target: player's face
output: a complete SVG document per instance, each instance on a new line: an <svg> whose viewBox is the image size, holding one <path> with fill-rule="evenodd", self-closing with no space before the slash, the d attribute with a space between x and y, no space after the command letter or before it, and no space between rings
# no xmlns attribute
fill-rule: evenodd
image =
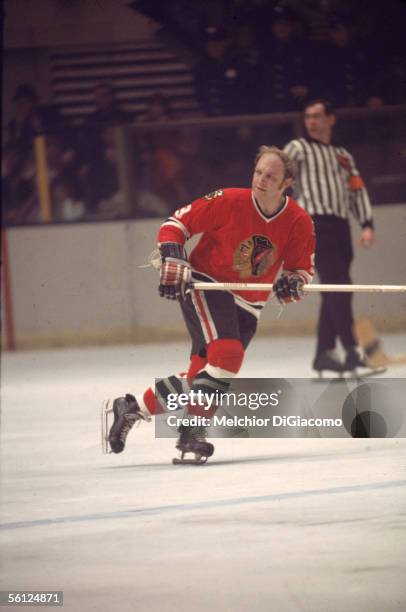
<svg viewBox="0 0 406 612"><path fill-rule="evenodd" d="M327 115L323 104L318 103L305 108L304 119L305 128L310 137L323 142L329 142L335 121L335 115Z"/></svg>
<svg viewBox="0 0 406 612"><path fill-rule="evenodd" d="M255 196L260 203L278 203L283 193L292 183L291 179L284 179L284 167L283 163L279 157L272 153L265 153L258 161L255 168L252 181L252 188Z"/></svg>

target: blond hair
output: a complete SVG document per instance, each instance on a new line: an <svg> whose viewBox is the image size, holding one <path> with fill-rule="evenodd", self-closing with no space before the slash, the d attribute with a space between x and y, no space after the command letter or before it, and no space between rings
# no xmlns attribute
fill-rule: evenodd
<svg viewBox="0 0 406 612"><path fill-rule="evenodd" d="M262 145L258 150L255 160L255 167L259 160L263 155L268 154L272 154L276 155L280 159L283 164L284 168L284 179L294 179L296 170L296 166L295 161L288 156L284 151L275 146Z"/></svg>

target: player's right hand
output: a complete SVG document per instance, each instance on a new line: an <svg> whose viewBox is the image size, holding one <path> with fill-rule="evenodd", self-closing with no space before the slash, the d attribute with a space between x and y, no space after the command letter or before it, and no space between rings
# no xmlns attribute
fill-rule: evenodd
<svg viewBox="0 0 406 612"><path fill-rule="evenodd" d="M159 246L162 260L160 271L160 277L159 292L160 296L168 299L175 300L180 298L184 299L188 291L188 287L192 280L191 273L191 268L184 251L183 246L175 243L165 243Z"/></svg>
<svg viewBox="0 0 406 612"><path fill-rule="evenodd" d="M304 296L303 285L305 284L305 280L301 275L293 273L294 274L283 274L273 285L273 291L278 300L281 304L299 301Z"/></svg>
<svg viewBox="0 0 406 612"><path fill-rule="evenodd" d="M173 258L167 258L162 264L160 271L160 278L159 293L161 297L174 300L180 298L184 299L189 285L191 281L191 271L189 263L184 261Z"/></svg>

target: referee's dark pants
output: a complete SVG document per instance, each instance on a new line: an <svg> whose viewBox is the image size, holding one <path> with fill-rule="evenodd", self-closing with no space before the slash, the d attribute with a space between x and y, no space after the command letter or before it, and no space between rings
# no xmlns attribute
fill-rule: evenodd
<svg viewBox="0 0 406 612"><path fill-rule="evenodd" d="M313 215L316 233L316 243L315 264L321 284L351 284L350 267L353 257L352 242L349 222L333 215ZM336 338L339 338L345 350L356 345L353 333L352 293L321 293L321 303L317 333L317 347L316 354L336 348Z"/></svg>

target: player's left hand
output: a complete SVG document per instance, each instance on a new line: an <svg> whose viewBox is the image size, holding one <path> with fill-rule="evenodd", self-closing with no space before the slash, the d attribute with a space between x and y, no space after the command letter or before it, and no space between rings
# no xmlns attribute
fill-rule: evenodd
<svg viewBox="0 0 406 612"><path fill-rule="evenodd" d="M299 301L304 295L303 285L305 284L303 277L298 274L284 274L273 285L273 292L280 303L286 303Z"/></svg>

